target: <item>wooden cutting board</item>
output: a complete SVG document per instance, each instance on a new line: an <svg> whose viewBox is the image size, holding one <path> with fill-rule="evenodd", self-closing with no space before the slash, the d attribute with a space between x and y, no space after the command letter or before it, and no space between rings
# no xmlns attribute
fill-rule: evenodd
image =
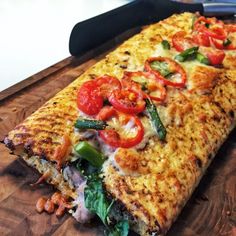
<svg viewBox="0 0 236 236"><path fill-rule="evenodd" d="M20 159L10 153L2 143L0 146L0 235L28 236L35 235L51 235L55 236L64 235L71 235L88 236L103 235L104 228L96 218L88 225L82 225L76 222L71 216L67 214L60 218L43 213L39 215L35 210L35 203L40 196L49 196L53 193L53 188L47 184L43 184L35 188L29 185L36 181L39 176L37 172L29 167ZM175 223L169 231L168 236L195 236L236 235L236 130L234 130L229 137L218 153L203 179ZM138 30L135 29L125 33L96 49L91 51L84 56L79 58L70 57L14 86L6 91L0 93L0 140L2 140L6 134L18 124L81 74L87 69L102 58L110 49Z"/></svg>

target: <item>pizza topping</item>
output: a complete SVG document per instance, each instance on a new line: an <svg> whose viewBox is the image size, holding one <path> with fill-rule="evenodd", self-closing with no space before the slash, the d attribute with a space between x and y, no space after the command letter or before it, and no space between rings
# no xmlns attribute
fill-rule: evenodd
<svg viewBox="0 0 236 236"><path fill-rule="evenodd" d="M169 58L165 57L154 57L147 59L145 63L145 70L154 74L157 79L158 80L162 83L166 85L167 85L180 88L184 87L186 82L186 74L182 66L173 60ZM155 63L153 67L153 63L156 62L156 66ZM160 62L163 64L158 64L158 62ZM167 76L165 78L164 74L165 75ZM169 72L171 73L166 73Z"/></svg>
<svg viewBox="0 0 236 236"><path fill-rule="evenodd" d="M145 109L145 103L143 99L143 94L131 89L127 89L125 90L116 90L112 91L112 92L108 99L109 101L113 106L115 108L119 111L129 114L137 114L141 112Z"/></svg>
<svg viewBox="0 0 236 236"><path fill-rule="evenodd" d="M232 50L236 49L236 47L229 38L225 39L226 40L222 40L214 39L212 38L211 40L213 44L215 47L216 48L222 50Z"/></svg>
<svg viewBox="0 0 236 236"><path fill-rule="evenodd" d="M106 122L105 122L101 120L97 120L83 119L78 119L75 124L74 126L78 129L81 130L90 129L101 130L105 129L107 125Z"/></svg>
<svg viewBox="0 0 236 236"><path fill-rule="evenodd" d="M230 39L228 37L227 39L223 41L223 46L226 47L232 43Z"/></svg>
<svg viewBox="0 0 236 236"><path fill-rule="evenodd" d="M75 148L76 153L80 155L80 157L86 159L89 163L95 167L100 168L104 162L105 160L105 158L102 153L99 152L92 146L87 142L83 141L76 145Z"/></svg>
<svg viewBox="0 0 236 236"><path fill-rule="evenodd" d="M101 117L106 119L105 120L110 125L107 129L99 131L99 134L103 141L107 144L111 146L116 148L118 147L129 148L134 146L141 142L142 139L144 135L143 125L142 124L138 117L135 116L122 113L119 112L113 108L110 108L104 107L99 116L101 119Z"/></svg>
<svg viewBox="0 0 236 236"><path fill-rule="evenodd" d="M200 63L208 65L210 64L209 59L202 54L198 52L196 56L196 58Z"/></svg>
<svg viewBox="0 0 236 236"><path fill-rule="evenodd" d="M108 75L104 75L100 77L98 77L95 81L96 85L99 91L99 94L105 99L107 99L111 92L116 89L121 89L121 85L120 81L116 78Z"/></svg>
<svg viewBox="0 0 236 236"><path fill-rule="evenodd" d="M236 32L236 24L227 24L223 26L226 28L227 32L230 32L228 33L232 32Z"/></svg>
<svg viewBox="0 0 236 236"><path fill-rule="evenodd" d="M181 31L177 32L177 33L173 35L172 39L172 43L175 49L179 52L181 52L193 47L196 46L191 37L187 37L186 34L186 32L182 31Z"/></svg>
<svg viewBox="0 0 236 236"><path fill-rule="evenodd" d="M195 21L194 26L194 30L197 30L195 31L203 33L210 37L223 40L227 37L226 34L226 32L223 27L224 26L223 22L216 20L216 18L206 18L202 16Z"/></svg>
<svg viewBox="0 0 236 236"><path fill-rule="evenodd" d="M164 40L161 42L163 49L168 50L170 49L170 43L166 40Z"/></svg>
<svg viewBox="0 0 236 236"><path fill-rule="evenodd" d="M136 85L138 84L141 85L135 88L140 90L140 89L145 93L144 96L145 98L146 94L152 99L156 101L164 101L166 97L166 90L162 83L159 82L161 81L156 80L155 76L152 74L148 72L136 71L138 72L125 72L124 75L122 82L123 83L129 83L130 80L132 84L133 81L134 81ZM132 85L131 85L131 87L135 87Z"/></svg>
<svg viewBox="0 0 236 236"><path fill-rule="evenodd" d="M166 130L159 116L155 105L150 99L146 99L146 108L149 115L154 128L155 129L158 136L160 140L164 140L166 136Z"/></svg>
<svg viewBox="0 0 236 236"><path fill-rule="evenodd" d="M129 232L129 224L127 220L122 220L115 223L117 224L112 225L110 219L109 219L113 204L114 204L114 200L112 200L112 201L107 198L106 193L103 187L103 183L101 178L98 175L94 174L88 178L87 185L85 188L84 192L85 200L85 205L88 210L93 213L98 215L98 216L106 227L108 232L106 233L109 235L118 235L127 236Z"/></svg>
<svg viewBox="0 0 236 236"><path fill-rule="evenodd" d="M103 98L100 94L96 84L94 81L87 81L81 86L78 92L77 99L77 104L79 109L83 112L88 115L96 115L101 109L103 105Z"/></svg>
<svg viewBox="0 0 236 236"><path fill-rule="evenodd" d="M154 70L155 70L159 71L162 76L166 77L172 74L172 72L170 70L168 63L164 61L154 61L150 63L151 68Z"/></svg>
<svg viewBox="0 0 236 236"><path fill-rule="evenodd" d="M218 65L222 64L223 61L225 57L225 55L224 51L216 49L206 47L202 47L201 49L200 47L200 52L204 55L206 55L211 65Z"/></svg>
<svg viewBox="0 0 236 236"><path fill-rule="evenodd" d="M209 47L210 45L210 40L209 36L205 35L207 34L196 32L198 33L193 34L193 40L197 45L202 46Z"/></svg>
<svg viewBox="0 0 236 236"><path fill-rule="evenodd" d="M179 61L179 62L183 62L190 59L195 59L198 51L199 47L191 47L193 48L189 48L177 55L176 55L175 59Z"/></svg>

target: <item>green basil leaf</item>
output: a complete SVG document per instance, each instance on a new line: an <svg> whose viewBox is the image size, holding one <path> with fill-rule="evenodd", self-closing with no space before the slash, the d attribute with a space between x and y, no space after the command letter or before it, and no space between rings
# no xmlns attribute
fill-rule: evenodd
<svg viewBox="0 0 236 236"><path fill-rule="evenodd" d="M170 44L167 40L163 40L161 43L163 48L166 50L169 50L170 48Z"/></svg>
<svg viewBox="0 0 236 236"><path fill-rule="evenodd" d="M153 70L155 70L159 71L161 75L165 77L172 73L169 68L168 64L166 62L154 61L150 64L150 65Z"/></svg>

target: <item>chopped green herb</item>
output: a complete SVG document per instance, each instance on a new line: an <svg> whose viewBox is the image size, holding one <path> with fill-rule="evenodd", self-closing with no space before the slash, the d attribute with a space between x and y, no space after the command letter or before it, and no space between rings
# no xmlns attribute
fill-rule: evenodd
<svg viewBox="0 0 236 236"><path fill-rule="evenodd" d="M155 105L150 99L145 99L146 103L146 108L149 115L154 128L156 128L155 129L160 140L164 140L166 136L166 130L160 118Z"/></svg>
<svg viewBox="0 0 236 236"><path fill-rule="evenodd" d="M166 62L154 61L150 63L150 65L153 70L155 70L159 71L161 75L165 77L171 74L172 74L172 73L169 68L168 64Z"/></svg>
<svg viewBox="0 0 236 236"><path fill-rule="evenodd" d="M89 162L95 167L100 168L105 160L105 158L102 153L99 152L92 146L87 142L83 141L84 142L81 142L75 146L75 150L81 157L85 159Z"/></svg>
<svg viewBox="0 0 236 236"><path fill-rule="evenodd" d="M196 58L199 62L204 64L209 65L210 63L210 62L207 57L206 57L200 53L198 51Z"/></svg>
<svg viewBox="0 0 236 236"><path fill-rule="evenodd" d="M186 50L175 56L175 60L177 60L181 62L183 62L189 59L196 59L197 54L199 47L194 47L190 48Z"/></svg>
<svg viewBox="0 0 236 236"><path fill-rule="evenodd" d="M170 44L167 40L163 40L162 43L162 45L165 50L169 50L170 48Z"/></svg>
<svg viewBox="0 0 236 236"><path fill-rule="evenodd" d="M227 38L227 39L223 41L223 46L225 46L225 47L231 44L232 43L230 39Z"/></svg>
<svg viewBox="0 0 236 236"><path fill-rule="evenodd" d="M209 28L210 26L210 24L209 23L205 23L206 28Z"/></svg>
<svg viewBox="0 0 236 236"><path fill-rule="evenodd" d="M100 120L96 120L82 119L78 119L75 124L75 127L79 129L90 129L103 130L105 129L107 125L106 122Z"/></svg>

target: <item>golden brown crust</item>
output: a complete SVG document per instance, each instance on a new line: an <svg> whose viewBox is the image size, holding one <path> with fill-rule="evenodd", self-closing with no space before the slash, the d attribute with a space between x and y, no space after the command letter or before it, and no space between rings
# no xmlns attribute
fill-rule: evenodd
<svg viewBox="0 0 236 236"><path fill-rule="evenodd" d="M167 129L166 142L160 142L157 137L150 138L147 146L136 155L131 155L123 150L115 158L119 166L125 170L123 176L113 164L109 162L104 172L104 183L108 192L122 203L135 218L136 223L132 224L133 229L142 235L148 235L152 233L165 233L173 222L197 185L216 152L229 133L235 125L236 97L236 70L227 71L206 66L200 66L186 62L182 64L188 74L187 89L167 89L168 96L165 104L161 104L156 107ZM159 23L152 25L130 39L91 68L53 98L16 128L10 132L5 141L10 148L18 148L20 152L27 151L29 155L35 155L51 160L55 150L62 142L62 137L65 133L70 136L73 145L80 139L74 131L73 124L78 115L76 103L76 91L84 81L100 75L107 74L121 78L124 70L136 71L143 69L144 62L147 58L158 54L157 46L163 38L170 39L173 34L181 29L190 32L193 14L185 13L181 15L175 15ZM235 68L232 58L226 57L224 64L231 68ZM136 175L129 175L133 170Z"/></svg>

